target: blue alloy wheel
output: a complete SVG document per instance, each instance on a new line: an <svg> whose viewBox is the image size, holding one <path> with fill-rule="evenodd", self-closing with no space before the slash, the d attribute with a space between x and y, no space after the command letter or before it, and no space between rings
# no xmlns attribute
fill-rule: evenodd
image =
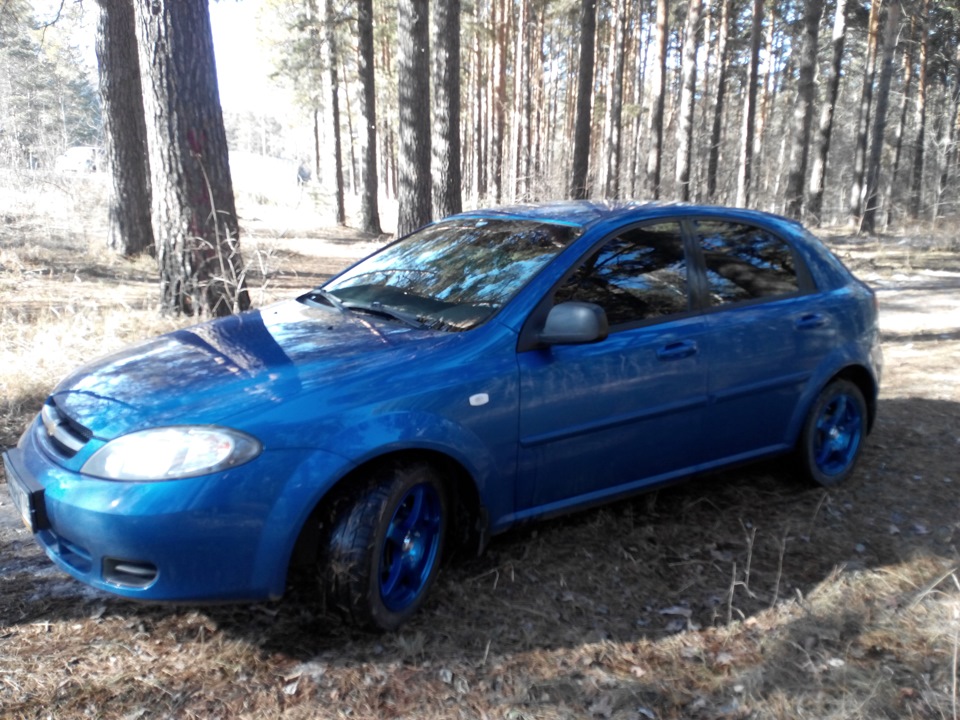
<svg viewBox="0 0 960 720"><path fill-rule="evenodd" d="M382 465L371 472L366 483L356 495L343 497L334 505L330 535L322 551L321 584L331 604L355 624L377 631L394 630L413 614L424 601L440 567L447 528L447 494L440 478L432 467L424 463L396 462Z"/></svg>
<svg viewBox="0 0 960 720"><path fill-rule="evenodd" d="M436 489L430 483L422 483L410 489L401 501L393 515L381 549L380 564L380 592L384 605L393 612L401 612L415 601L429 583L439 554L442 521L440 497Z"/></svg>
<svg viewBox="0 0 960 720"><path fill-rule="evenodd" d="M814 456L818 468L827 475L836 475L844 471L851 463L856 456L862 433L862 417L859 408L852 398L846 395L837 395L824 407L816 424L816 435L814 449Z"/></svg>
<svg viewBox="0 0 960 720"><path fill-rule="evenodd" d="M805 471L810 478L821 485L830 486L838 485L849 477L859 457L866 426L866 405L862 393L856 385L846 380L837 380L826 387L813 405L805 425L800 447Z"/></svg>

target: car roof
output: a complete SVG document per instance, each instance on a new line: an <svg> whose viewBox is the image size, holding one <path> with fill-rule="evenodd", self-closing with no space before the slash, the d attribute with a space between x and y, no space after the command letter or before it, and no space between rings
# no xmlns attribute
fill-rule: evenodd
<svg viewBox="0 0 960 720"><path fill-rule="evenodd" d="M488 218L521 219L583 227L602 221L639 221L648 217L669 215L671 210L682 216L700 215L717 216L748 221L764 221L798 229L803 227L797 222L784 217L756 210L720 206L648 201L561 200L543 203L511 205L473 210L454 216L465 218Z"/></svg>

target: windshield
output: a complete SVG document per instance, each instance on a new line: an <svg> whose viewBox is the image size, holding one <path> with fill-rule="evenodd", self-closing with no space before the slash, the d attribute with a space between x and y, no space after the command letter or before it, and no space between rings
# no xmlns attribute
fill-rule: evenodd
<svg viewBox="0 0 960 720"><path fill-rule="evenodd" d="M581 232L580 228L531 220L459 218L431 225L387 247L323 286L317 297L348 311L369 312L428 328L454 331L471 329L481 324L497 311L543 267L573 241Z"/></svg>

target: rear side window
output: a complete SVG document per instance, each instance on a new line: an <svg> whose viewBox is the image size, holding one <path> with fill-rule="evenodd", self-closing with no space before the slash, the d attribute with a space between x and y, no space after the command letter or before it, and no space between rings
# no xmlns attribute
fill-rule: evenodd
<svg viewBox="0 0 960 720"><path fill-rule="evenodd" d="M627 231L609 240L556 289L554 302L578 301L594 303L604 308L611 326L647 321L689 311L687 264L679 223L670 222L645 226Z"/></svg>
<svg viewBox="0 0 960 720"><path fill-rule="evenodd" d="M794 255L789 245L779 237L762 228L733 222L715 221L696 221L695 225L706 269L710 306L714 307L741 302L796 294L800 288Z"/></svg>

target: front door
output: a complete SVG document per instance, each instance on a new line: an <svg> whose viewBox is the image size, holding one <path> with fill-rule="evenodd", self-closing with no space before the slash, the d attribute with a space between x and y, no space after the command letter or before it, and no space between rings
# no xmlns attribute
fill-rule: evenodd
<svg viewBox="0 0 960 720"><path fill-rule="evenodd" d="M604 341L586 345L558 345L519 354L521 380L519 517L543 514L600 499L690 470L699 462L700 415L706 402L706 372L703 351L705 320L691 309L684 241L678 223L662 223L634 228L607 241L555 290L554 304L572 300L596 303L606 311L612 332Z"/></svg>

